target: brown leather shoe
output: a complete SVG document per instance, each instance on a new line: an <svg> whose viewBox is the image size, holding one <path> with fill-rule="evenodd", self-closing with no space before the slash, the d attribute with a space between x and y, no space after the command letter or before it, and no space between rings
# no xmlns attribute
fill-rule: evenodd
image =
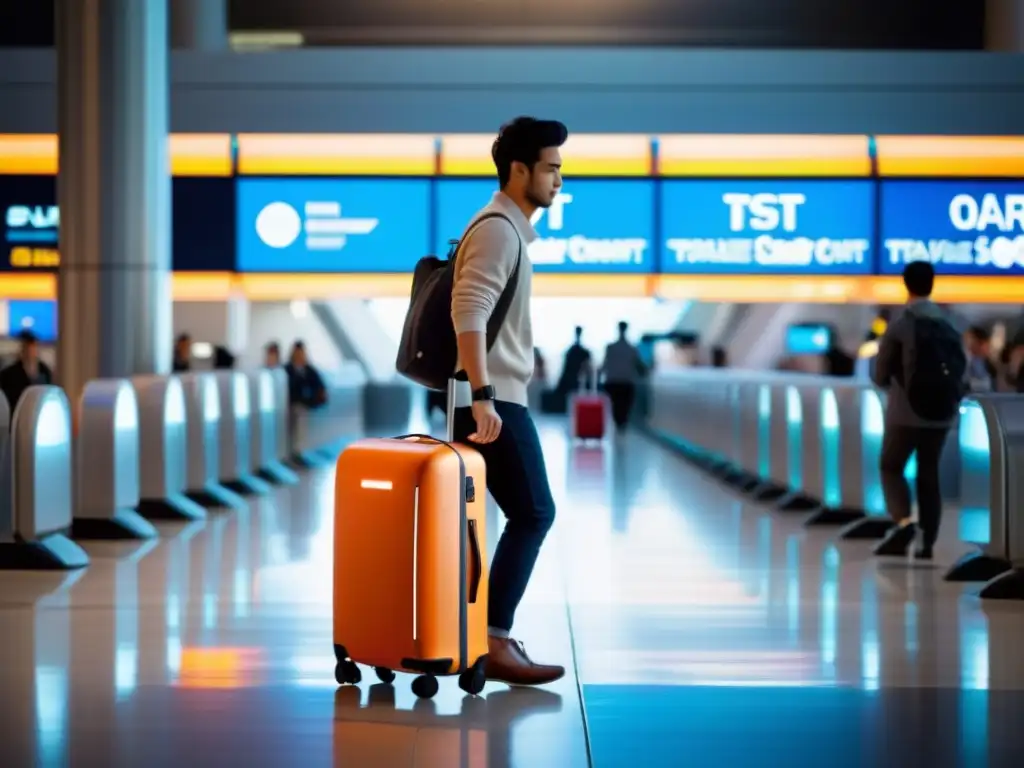
<svg viewBox="0 0 1024 768"><path fill-rule="evenodd" d="M527 686L542 685L556 681L564 676L565 670L562 666L536 664L528 656L522 644L510 638L489 637L489 651L486 669L486 676L488 680L504 683L515 686Z"/></svg>

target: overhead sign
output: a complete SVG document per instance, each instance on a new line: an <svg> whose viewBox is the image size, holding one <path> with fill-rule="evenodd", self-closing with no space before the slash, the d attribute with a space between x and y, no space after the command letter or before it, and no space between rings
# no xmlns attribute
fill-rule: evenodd
<svg viewBox="0 0 1024 768"><path fill-rule="evenodd" d="M237 191L238 271L269 272L409 272L428 249L430 188L428 181L419 179L239 179Z"/></svg>
<svg viewBox="0 0 1024 768"><path fill-rule="evenodd" d="M39 341L46 343L55 341L57 337L57 302L53 300L9 300L8 305L8 335L13 337L24 331L31 331Z"/></svg>
<svg viewBox="0 0 1024 768"><path fill-rule="evenodd" d="M605 180L575 179L567 182L550 207L537 210L531 218L539 237L529 246L528 252L535 271L551 273L623 273L646 274L654 271L654 182L647 180ZM496 189L495 181L445 179L437 181L437 253L446 253L449 239L458 239L475 213L490 201Z"/></svg>
<svg viewBox="0 0 1024 768"><path fill-rule="evenodd" d="M214 177L191 178L177 177L172 180L172 264L175 271L230 271L234 269L235 236L234 223L234 179ZM56 179L52 176L34 175L30 176L0 176L0 270L33 271L55 271L60 265L59 241L60 211L57 202Z"/></svg>
<svg viewBox="0 0 1024 768"><path fill-rule="evenodd" d="M879 270L884 274L900 274L907 263L914 261L929 261L938 273L964 275L993 275L1024 274L1024 182L894 181L883 182L881 186L881 216L882 250Z"/></svg>
<svg viewBox="0 0 1024 768"><path fill-rule="evenodd" d="M662 187L661 216L663 239L659 266L664 273L801 274L812 275L860 275L872 273L874 263L872 244L874 213L873 183L866 180L737 181L665 180Z"/></svg>

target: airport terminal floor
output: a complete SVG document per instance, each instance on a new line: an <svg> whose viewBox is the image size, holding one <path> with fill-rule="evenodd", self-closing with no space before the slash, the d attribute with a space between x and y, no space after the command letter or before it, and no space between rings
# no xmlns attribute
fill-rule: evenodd
<svg viewBox="0 0 1024 768"><path fill-rule="evenodd" d="M978 601L976 587L942 581L943 568L967 549L951 520L931 565L871 557L872 542L836 541L834 528L804 528L801 515L768 511L742 499L665 448L636 433L587 447L569 440L564 421L540 422L558 515L513 631L537 660L565 662L568 676L550 687L530 690L489 683L480 698L467 697L449 677L433 700L415 700L405 674L391 687L373 683L368 670L358 688L336 686L331 631L333 468L307 471L299 484L187 525L160 524L161 537L141 543L86 542L91 566L74 572L5 572L0 597L0 763L9 768L28 766L527 766L1016 766L1024 744L1019 718L1024 702L1024 605ZM488 540L492 547L500 522L492 504Z"/></svg>

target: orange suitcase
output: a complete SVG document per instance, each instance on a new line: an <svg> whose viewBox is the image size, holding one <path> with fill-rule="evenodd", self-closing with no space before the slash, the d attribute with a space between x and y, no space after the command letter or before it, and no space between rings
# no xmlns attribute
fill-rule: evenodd
<svg viewBox="0 0 1024 768"><path fill-rule="evenodd" d="M335 485L334 582L334 622L335 678L340 685L362 682L358 663L374 667L379 680L391 684L397 671L420 673L411 686L417 696L430 699L438 690L437 676L458 674L460 688L474 695L484 688L487 647L487 577L485 533L486 476L483 458L472 447L451 443L453 392L449 386L448 442L424 435L362 439L348 446L338 458Z"/></svg>

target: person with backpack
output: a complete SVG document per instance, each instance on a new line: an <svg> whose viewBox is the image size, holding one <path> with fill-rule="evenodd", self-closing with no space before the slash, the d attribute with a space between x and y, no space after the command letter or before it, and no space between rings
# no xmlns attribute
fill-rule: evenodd
<svg viewBox="0 0 1024 768"><path fill-rule="evenodd" d="M444 390L452 376L464 383L455 396L453 440L473 445L486 461L487 489L507 519L489 571L487 679L514 685L541 685L560 679L566 673L563 666L534 663L510 633L517 608L525 592L542 545L554 521L555 509L539 437L529 411L528 388L535 366L531 313L532 266L526 248L538 236L530 220L538 209L550 207L562 185L560 148L567 139L567 128L560 122L521 117L503 125L491 149L500 188L474 217L448 259L422 258L414 271L411 301L395 366L401 374L436 391Z"/></svg>
<svg viewBox="0 0 1024 768"><path fill-rule="evenodd" d="M918 261L908 264L903 271L903 281L909 297L905 311L889 325L880 341L873 373L874 384L888 391L880 463L881 482L887 510L897 524L874 550L876 555L905 555L916 537L919 525L922 536L914 555L916 559L931 560L941 524L942 504L939 473L941 455L949 432L957 418L960 402L966 391L967 360L960 335L942 309L930 300L936 274L930 263ZM914 453L917 460L916 484L918 509L918 525L912 523L910 489L905 476L906 466Z"/></svg>

